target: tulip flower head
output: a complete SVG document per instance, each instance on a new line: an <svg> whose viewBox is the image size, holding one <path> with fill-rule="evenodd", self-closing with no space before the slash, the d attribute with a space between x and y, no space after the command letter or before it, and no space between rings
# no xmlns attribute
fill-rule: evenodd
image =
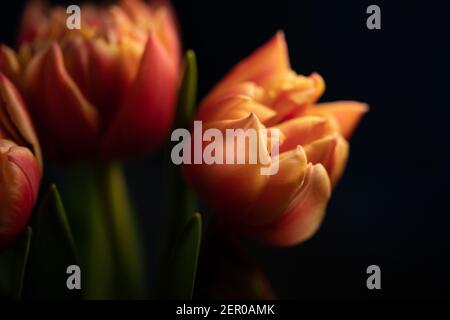
<svg viewBox="0 0 450 320"><path fill-rule="evenodd" d="M13 243L16 238L25 228L37 198L42 174L42 165L39 145L30 120L21 97L14 86L4 75L0 73L0 253Z"/></svg>
<svg viewBox="0 0 450 320"><path fill-rule="evenodd" d="M271 139L263 139L266 151L279 168L275 175L260 175L260 164L217 164L185 165L184 170L188 181L222 224L231 230L248 235L268 244L279 246L295 245L311 237L320 226L333 187L339 179L345 167L349 150L347 139L351 136L361 117L367 110L367 106L362 103L347 101L328 103L317 103L325 88L323 78L316 73L309 76L298 75L290 67L287 46L283 35L280 31L268 42L234 67L212 90L201 103L197 119L203 121L204 128L216 128L223 132L231 128L247 128L277 130L280 136L279 153L271 154ZM257 152L242 144L245 153Z"/></svg>
<svg viewBox="0 0 450 320"><path fill-rule="evenodd" d="M63 7L47 8L40 2L33 2L26 8L18 41L19 51L15 54L3 46L0 54L14 61L17 70L1 70L14 74L26 99L46 156L61 161L122 159L145 154L157 147L164 141L171 127L179 78L180 48L174 17L167 2L162 1L147 5L139 0L125 0L105 8L88 5L81 6L80 29L69 29L66 25L68 15Z"/></svg>

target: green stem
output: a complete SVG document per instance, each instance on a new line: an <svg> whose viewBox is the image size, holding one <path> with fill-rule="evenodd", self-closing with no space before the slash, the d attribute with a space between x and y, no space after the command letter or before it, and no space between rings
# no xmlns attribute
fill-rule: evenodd
<svg viewBox="0 0 450 320"><path fill-rule="evenodd" d="M87 166L75 168L69 183L70 188L68 206L68 212L72 219L75 240L79 248L81 255L85 297L89 299L134 298L142 297L144 286L142 252L139 239L127 193L125 180L120 165L116 163L104 163L93 166Z"/></svg>
<svg viewBox="0 0 450 320"><path fill-rule="evenodd" d="M116 279L116 296L120 298L137 298L142 294L144 282L143 277L144 272L143 268L142 253L140 245L140 241L129 200L124 176L120 165L116 163L106 165L101 165L97 171L97 178L103 206L103 218L109 230L108 236L113 248L113 257Z"/></svg>

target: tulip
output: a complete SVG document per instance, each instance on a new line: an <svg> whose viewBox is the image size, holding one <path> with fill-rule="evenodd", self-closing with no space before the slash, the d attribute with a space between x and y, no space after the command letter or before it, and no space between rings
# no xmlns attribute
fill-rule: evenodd
<svg viewBox="0 0 450 320"><path fill-rule="evenodd" d="M30 120L21 97L13 85L4 75L0 73L0 252L9 247L26 226L38 195L42 172L42 165L39 145Z"/></svg>
<svg viewBox="0 0 450 320"><path fill-rule="evenodd" d="M317 103L325 88L324 81L316 72L309 76L298 75L290 67L287 47L283 33L279 32L268 42L234 67L212 90L201 103L197 119L203 121L205 128L215 127L222 132L233 128L276 129L280 136L279 153L271 153L271 139L263 139L264 147L272 161L277 161L280 170L275 174L266 176L260 174L261 164L194 164L184 165L184 171L187 179L202 200L217 218L223 228L239 234L244 234L273 246L288 246L300 243L310 238L318 229L322 221L333 187L339 179L345 167L349 151L348 140L363 115L368 109L364 103L346 101L327 103ZM245 145L243 152L256 152Z"/></svg>
<svg viewBox="0 0 450 320"><path fill-rule="evenodd" d="M4 46L0 51L0 57L20 67L5 69L0 62L0 70L14 74L18 81L18 86L24 94L46 156L58 161L97 160L120 160L148 153L162 144L171 128L179 79L180 47L174 16L168 3L163 1L148 5L138 0L124 0L117 4L107 7L81 6L81 29L67 29L66 22L69 16L62 7L46 8L39 2L33 2L26 8L18 41L19 49L17 55Z"/></svg>

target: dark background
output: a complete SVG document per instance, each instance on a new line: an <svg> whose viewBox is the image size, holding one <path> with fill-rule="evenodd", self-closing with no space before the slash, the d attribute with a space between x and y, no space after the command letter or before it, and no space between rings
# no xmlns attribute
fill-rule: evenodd
<svg viewBox="0 0 450 320"><path fill-rule="evenodd" d="M199 62L199 92L202 97L229 68L267 40L279 29L285 30L293 68L299 73L308 74L316 70L325 78L327 89L322 101L347 99L368 102L371 108L351 140L351 156L346 172L333 194L324 223L314 238L299 246L287 249L273 249L250 243L253 253L266 272L279 298L423 298L450 296L450 209L450 161L448 84L449 60L449 5L444 1L278 1L192 1L180 0L174 2L182 29L184 48L194 48ZM149 274L155 269L155 242L159 236L159 224L163 209L161 190L165 175L160 172L161 155L155 155L128 165L129 184L140 212L150 258ZM2 2L0 17L0 40L11 45L23 5L21 1ZM380 265L382 291L369 291L366 287L366 267L372 264ZM382 30L366 29L366 8L372 4L380 5Z"/></svg>

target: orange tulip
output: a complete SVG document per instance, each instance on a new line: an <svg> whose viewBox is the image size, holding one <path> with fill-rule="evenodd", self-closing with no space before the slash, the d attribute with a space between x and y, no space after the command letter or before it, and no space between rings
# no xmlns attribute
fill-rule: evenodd
<svg viewBox="0 0 450 320"><path fill-rule="evenodd" d="M26 111L21 97L13 85L4 75L0 73L0 252L6 249L24 229L28 221L37 198L42 172L42 165L39 145L30 120Z"/></svg>
<svg viewBox="0 0 450 320"><path fill-rule="evenodd" d="M63 7L46 8L39 2L32 2L25 11L19 39L19 50L16 56L9 48L3 47L0 54L9 67L0 65L0 69L17 82L24 94L46 156L59 160L97 160L122 159L147 153L160 145L165 139L171 128L179 79L180 46L173 13L167 2L161 1L148 5L138 0L124 0L117 4L107 7L81 6L81 29L70 29L65 25L69 16Z"/></svg>
<svg viewBox="0 0 450 320"><path fill-rule="evenodd" d="M184 166L186 177L205 203L225 226L237 232L249 235L266 243L279 246L295 245L311 237L320 226L333 187L339 179L345 167L348 155L348 139L357 125L361 117L368 109L364 103L352 102L316 103L325 88L323 79L315 73L308 77L296 74L290 67L287 46L283 35L280 31L268 42L234 67L212 90L201 103L197 118L203 121L206 128L216 127L222 132L230 128L259 128L278 129L280 136L279 154L271 154L271 139L263 140L268 155L279 164L278 173L264 177L259 170L262 164L192 164ZM248 149L242 152L256 152Z"/></svg>

